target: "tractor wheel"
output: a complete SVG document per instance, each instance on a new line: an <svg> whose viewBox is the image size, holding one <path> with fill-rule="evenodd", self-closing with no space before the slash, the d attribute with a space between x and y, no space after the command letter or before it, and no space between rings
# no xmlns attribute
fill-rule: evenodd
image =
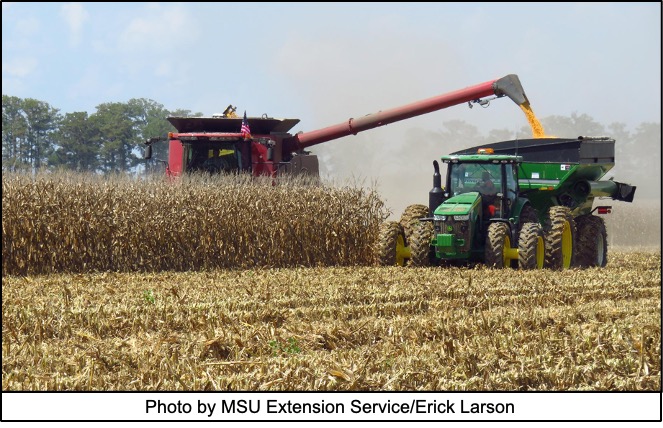
<svg viewBox="0 0 663 428"><path fill-rule="evenodd" d="M485 262L487 266L499 268L510 267L513 259L513 252L511 247L511 243L509 227L507 224L500 222L494 222L489 225L488 230L485 247Z"/></svg>
<svg viewBox="0 0 663 428"><path fill-rule="evenodd" d="M577 236L576 247L576 261L575 265L581 267L605 267L607 263L608 244L606 227L603 219L590 214L577 217L576 220Z"/></svg>
<svg viewBox="0 0 663 428"><path fill-rule="evenodd" d="M404 266L406 261L409 256L406 251L404 230L400 223L394 221L390 221L382 224L380 228L379 238L376 250L377 254L377 264L384 266Z"/></svg>
<svg viewBox="0 0 663 428"><path fill-rule="evenodd" d="M539 223L529 222L523 225L520 232L518 250L518 264L520 269L542 269L544 264L545 250L544 235L543 230Z"/></svg>
<svg viewBox="0 0 663 428"><path fill-rule="evenodd" d="M539 223L539 219L537 211L532 206L528 204L523 207L520 214L519 219L519 223L524 226L527 223Z"/></svg>
<svg viewBox="0 0 663 428"><path fill-rule="evenodd" d="M409 238L410 256L411 256L409 266L430 266L431 262L431 243L434 233L434 228L432 222L419 222L419 224L413 226L414 230Z"/></svg>
<svg viewBox="0 0 663 428"><path fill-rule="evenodd" d="M518 236L519 239L520 234L525 224L530 223L539 223L538 212L531 205L527 204L522 209L519 217Z"/></svg>
<svg viewBox="0 0 663 428"><path fill-rule="evenodd" d="M573 217L569 208L564 206L554 206L550 208L546 224L545 235L546 252L544 264L546 268L557 269L567 269L574 265L574 249L576 230L575 222Z"/></svg>
<svg viewBox="0 0 663 428"><path fill-rule="evenodd" d="M415 227L419 224L419 219L423 218L428 216L429 211L427 206L420 204L414 204L416 205L411 205L406 208L401 216L400 223L403 228L405 234L406 240L409 244L410 237L414 231Z"/></svg>

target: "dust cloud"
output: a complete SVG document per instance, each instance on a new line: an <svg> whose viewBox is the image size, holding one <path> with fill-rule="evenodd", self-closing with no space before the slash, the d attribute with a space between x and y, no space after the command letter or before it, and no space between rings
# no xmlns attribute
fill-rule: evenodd
<svg viewBox="0 0 663 428"><path fill-rule="evenodd" d="M292 87L292 102L302 107L290 116L300 118L301 122L293 131L310 131L345 122L349 119L400 106L502 77L518 71L503 68L476 70L467 70L454 47L442 40L420 40L434 56L425 54L415 45L405 46L393 36L380 31L369 31L370 36L361 40L344 39L342 35L334 39L318 38L290 40L276 55L279 76ZM428 192L432 186L433 161L456 150L492 142L537 136L530 124L538 105L545 105L546 99L533 99L527 87L527 76L519 76L532 105L531 118L507 97L491 101L487 109L476 106L471 109L462 104L311 147L310 151L319 157L322 177L335 182L348 181L376 187L396 220L408 204L428 204ZM633 215L641 211L639 234L646 245L652 241L660 247L660 213L657 217L649 211L652 205L660 204L660 123L658 141L625 148L620 146L620 127L607 126L609 136L616 139L616 167L604 177L638 185L635 202L631 204L609 200L616 213L624 206L631 205L624 211ZM573 128L555 127L556 119L539 118L547 135L576 137L580 135L597 135L597 123L591 122L584 128L582 123L575 123ZM615 245L622 242L622 232L615 229L612 238ZM646 180L641 167L647 165Z"/></svg>

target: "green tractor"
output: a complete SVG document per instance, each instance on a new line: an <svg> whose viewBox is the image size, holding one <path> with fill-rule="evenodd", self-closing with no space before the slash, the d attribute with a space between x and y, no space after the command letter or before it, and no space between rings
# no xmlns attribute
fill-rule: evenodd
<svg viewBox="0 0 663 428"><path fill-rule="evenodd" d="M580 137L576 139L553 138L518 140L497 143L488 148L474 147L440 158L447 166L446 184L443 188L438 162L434 161L433 189L429 193L429 205L410 205L402 215L400 222L390 221L382 224L376 250L378 263L382 265L396 265L427 266L452 261L479 262L496 268L510 267L526 269L606 266L607 260L607 235L604 219L594 214L609 214L611 206L593 206L595 198L608 197L618 201L632 202L637 187L609 180L599 181L614 165L614 140L606 137Z"/></svg>

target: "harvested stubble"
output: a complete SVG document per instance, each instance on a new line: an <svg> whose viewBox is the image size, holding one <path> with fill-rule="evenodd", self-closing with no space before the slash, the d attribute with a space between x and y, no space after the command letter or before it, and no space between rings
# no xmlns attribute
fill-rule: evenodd
<svg viewBox="0 0 663 428"><path fill-rule="evenodd" d="M282 179L275 185L269 180L252 179L246 176L189 176L176 181L165 181L162 177L138 180L127 177L103 177L75 174L39 174L35 176L2 173L2 275L28 275L61 272L135 271L190 270L221 268L357 265L372 263L370 246L386 213L382 202L375 191L357 186L312 185L304 180Z"/></svg>
<svg viewBox="0 0 663 428"><path fill-rule="evenodd" d="M179 273L105 273L3 278L2 295L3 390L309 390L464 390L579 390L660 391L661 253L614 253L606 268L558 271L528 271L494 270L479 266L470 269L346 267L237 270Z"/></svg>

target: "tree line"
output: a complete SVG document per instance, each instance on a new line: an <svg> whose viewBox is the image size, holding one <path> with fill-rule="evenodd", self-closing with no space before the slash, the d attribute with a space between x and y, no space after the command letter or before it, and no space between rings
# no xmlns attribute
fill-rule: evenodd
<svg viewBox="0 0 663 428"><path fill-rule="evenodd" d="M142 162L141 149L145 139L163 135L176 130L167 120L169 116L198 117L203 115L183 109L171 111L152 99L134 98L125 103L111 102L98 105L94 113L81 112L63 113L46 102L34 99L2 95L2 171L27 171L63 169L83 172L112 173L136 171L136 166ZM611 173L618 174L618 180L649 185L653 192L652 196L660 195L661 129L660 123L642 122L632 132L622 123L600 124L589 115L573 113L569 116L551 116L540 119L547 135L574 137L581 135L595 136L606 135L616 139L616 167ZM513 132L506 129L494 129L484 136L475 126L459 120L452 120L443 123L439 131L423 131L422 139L437 147L439 141L444 141L447 149L493 142L513 139ZM368 146L364 148L353 146L354 158L363 163L376 156ZM330 154L331 168L336 158L347 161L347 156L338 156L338 151L347 150L341 145L322 149ZM155 144L154 158L167 159L167 144ZM410 144L394 148L388 156L398 158L399 150L410 150ZM521 134L526 136L529 130L523 129Z"/></svg>
<svg viewBox="0 0 663 428"><path fill-rule="evenodd" d="M113 102L99 104L91 115L86 112L62 113L48 103L36 99L2 95L2 171L33 171L41 169L63 169L83 172L114 173L131 171L141 162L140 149L145 139L163 135L176 130L166 119L170 116L203 116L184 109L170 111L157 101L141 98L130 99L127 103ZM166 145L155 145L156 157L168 157L162 151L167 151Z"/></svg>

